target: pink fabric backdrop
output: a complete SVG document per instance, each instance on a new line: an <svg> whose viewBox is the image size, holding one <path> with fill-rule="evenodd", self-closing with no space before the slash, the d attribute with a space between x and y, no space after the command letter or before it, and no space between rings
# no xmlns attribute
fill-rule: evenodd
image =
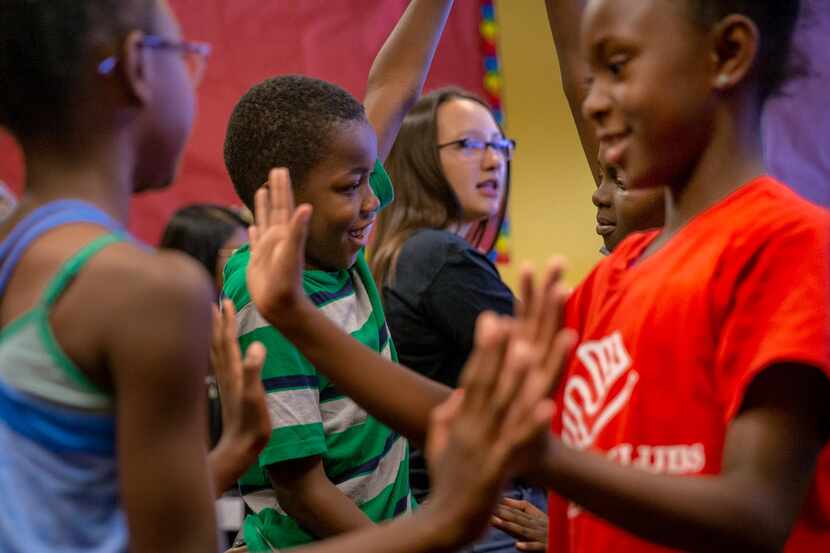
<svg viewBox="0 0 830 553"><path fill-rule="evenodd" d="M130 227L138 237L155 244L169 216L182 205L194 202L238 203L224 168L222 150L227 120L236 101L252 85L275 74L300 73L328 80L344 87L357 97L362 98L369 69L376 53L406 7L408 0L294 0L290 1L220 0L170 0L180 19L187 39L211 41L214 49L199 93L200 111L176 184L167 191L142 195L134 204ZM484 73L479 34L479 0L457 0L438 50L426 89L455 83L483 95L482 81ZM23 172L20 157L8 135L0 134L0 180L6 181L17 194L22 189Z"/></svg>

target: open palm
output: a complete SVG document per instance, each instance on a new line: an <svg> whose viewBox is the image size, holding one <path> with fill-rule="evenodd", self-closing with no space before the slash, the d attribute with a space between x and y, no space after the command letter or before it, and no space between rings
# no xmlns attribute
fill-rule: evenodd
<svg viewBox="0 0 830 553"><path fill-rule="evenodd" d="M304 297L302 286L302 273L304 265L304 253L308 222L312 211L311 206L304 204L295 209L290 177L287 169L279 168L271 170L268 183L257 191L255 197L255 223L249 228L250 258L246 276L249 293L260 314L270 322L275 317L288 314Z"/></svg>

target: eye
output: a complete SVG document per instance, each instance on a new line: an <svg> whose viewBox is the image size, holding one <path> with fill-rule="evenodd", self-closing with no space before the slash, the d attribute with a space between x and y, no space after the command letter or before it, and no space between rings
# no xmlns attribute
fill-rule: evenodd
<svg viewBox="0 0 830 553"><path fill-rule="evenodd" d="M609 58L607 64L607 68L610 73L616 76L621 75L625 68L625 67L629 60L629 57L625 54L615 54Z"/></svg>
<svg viewBox="0 0 830 553"><path fill-rule="evenodd" d="M466 151L481 150L485 147L485 143L479 140L470 138L466 138L458 141L458 149Z"/></svg>

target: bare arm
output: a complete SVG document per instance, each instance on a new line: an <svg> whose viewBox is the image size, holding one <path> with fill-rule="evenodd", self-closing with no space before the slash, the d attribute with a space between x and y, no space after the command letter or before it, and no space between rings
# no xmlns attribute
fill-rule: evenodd
<svg viewBox="0 0 830 553"><path fill-rule="evenodd" d="M323 538L346 533L372 524L371 520L361 511L353 501L344 494L327 478L320 456L314 456L281 462L268 466L267 471L281 508L319 538Z"/></svg>
<svg viewBox="0 0 830 553"><path fill-rule="evenodd" d="M552 440L538 473L543 483L574 502L620 527L651 541L674 548L700 552L763 551L781 551L799 511L813 475L817 456L827 438L828 407L826 402L830 389L827 378L815 369L795 366L776 366L759 376L747 392L742 411L731 424L727 434L721 475L696 478L658 475L613 463L596 454L572 450Z"/></svg>
<svg viewBox="0 0 830 553"><path fill-rule="evenodd" d="M433 485L430 501L414 515L300 549L304 553L437 553L455 551L481 534L505 481L511 475L514 456L546 433L553 406L547 396L555 371L552 363L543 378L533 378L540 373L528 374L532 359L529 348L508 348L508 339L514 338L509 321L487 314L480 319L476 331L476 346L463 376L465 392L456 391L449 399L434 410L431 416L429 438L426 449Z"/></svg>
<svg viewBox="0 0 830 553"><path fill-rule="evenodd" d="M123 324L111 325L106 349L116 397L117 443L121 495L130 531L130 550L137 552L203 552L216 550L216 531L212 489L205 448L206 439L204 382L208 361L210 286L198 268L183 259L160 255L148 263L150 269L133 271L123 276L132 285L114 311L130 314Z"/></svg>
<svg viewBox="0 0 830 553"><path fill-rule="evenodd" d="M582 59L580 52L580 23L586 0L545 0L549 24L555 45L560 69L564 92L569 104L585 155L595 180L599 183L599 165L597 159L599 144L594 130L588 121L582 116L582 104L586 96L586 80L588 76L587 65Z"/></svg>
<svg viewBox="0 0 830 553"><path fill-rule="evenodd" d="M378 158L384 162L394 143L403 118L417 100L420 95L437 46L454 0L412 0L405 12L377 55L369 73L366 96L364 102L369 120L378 135Z"/></svg>

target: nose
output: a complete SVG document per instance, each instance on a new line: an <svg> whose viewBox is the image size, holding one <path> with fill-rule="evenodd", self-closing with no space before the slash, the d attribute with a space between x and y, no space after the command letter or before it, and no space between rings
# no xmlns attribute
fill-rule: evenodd
<svg viewBox="0 0 830 553"><path fill-rule="evenodd" d="M593 122L596 126L601 127L606 119L611 109L611 103L610 98L604 86L595 79L592 79L588 86L588 92L582 104L582 112L584 117L588 120Z"/></svg>
<svg viewBox="0 0 830 553"><path fill-rule="evenodd" d="M368 184L363 187L364 192L362 196L361 211L361 216L364 218L368 218L375 213L376 213L380 206L380 200L375 194L371 187Z"/></svg>
<svg viewBox="0 0 830 553"><path fill-rule="evenodd" d="M598 208L607 208L612 206L613 187L609 183L610 179L607 176L603 175L600 181L600 183L592 194L592 203Z"/></svg>
<svg viewBox="0 0 830 553"><path fill-rule="evenodd" d="M501 169L505 162L505 157L503 153L492 146L486 145L482 157L482 169L486 171L497 170Z"/></svg>

